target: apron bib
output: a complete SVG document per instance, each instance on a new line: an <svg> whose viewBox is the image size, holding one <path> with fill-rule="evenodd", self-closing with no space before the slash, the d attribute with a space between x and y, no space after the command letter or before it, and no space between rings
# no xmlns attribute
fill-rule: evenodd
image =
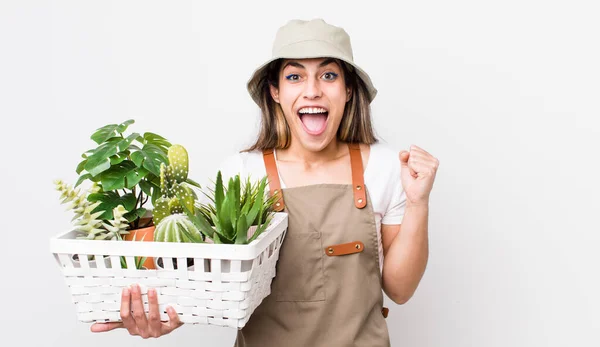
<svg viewBox="0 0 600 347"><path fill-rule="evenodd" d="M338 184L321 184L281 189L276 164L272 150L265 150L263 154L271 193L280 196L274 210L289 213L288 229L280 250L275 276L271 286L271 292L256 309L245 326L237 332L236 347L296 347L343 346L390 347L389 335L385 318L387 311L383 306L382 280L379 266L378 237L371 203L367 201L368 192L364 184L362 158L358 144L349 144L352 172L352 185Z"/></svg>

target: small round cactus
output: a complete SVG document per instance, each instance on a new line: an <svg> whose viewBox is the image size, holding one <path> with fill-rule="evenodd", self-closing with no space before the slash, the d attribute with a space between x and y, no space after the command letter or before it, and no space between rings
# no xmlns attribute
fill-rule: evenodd
<svg viewBox="0 0 600 347"><path fill-rule="evenodd" d="M190 220L185 214L172 214L162 220L156 227L154 234L154 241L159 242L202 242L203 240L202 235Z"/></svg>

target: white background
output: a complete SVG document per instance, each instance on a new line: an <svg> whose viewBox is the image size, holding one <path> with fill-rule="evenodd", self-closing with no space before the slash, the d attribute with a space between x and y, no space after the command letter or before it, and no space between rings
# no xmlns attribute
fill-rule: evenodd
<svg viewBox="0 0 600 347"><path fill-rule="evenodd" d="M255 135L259 112L244 88L252 70L270 56L275 30L292 18L320 18L345 28L351 36L356 62L369 72L380 93L373 104L373 116L379 136L399 151L415 143L439 158L441 164L431 197L430 228L430 262L416 295L404 306L391 305L389 324L393 346L437 347L442 346L600 346L599 216L600 82L599 8L595 1L458 1L366 1L226 2L176 1L0 1L0 99L2 170L1 310L1 340L24 346L174 345L183 346L232 346L235 331L224 328L188 325L161 339L144 341L123 331L93 335L88 324L78 323L62 276L49 251L49 237L68 228L71 216L60 203L52 182L57 177L74 183L80 154L95 145L88 137L100 126L133 118L132 132L154 131L189 148L192 178L208 177L221 158L247 146Z"/></svg>

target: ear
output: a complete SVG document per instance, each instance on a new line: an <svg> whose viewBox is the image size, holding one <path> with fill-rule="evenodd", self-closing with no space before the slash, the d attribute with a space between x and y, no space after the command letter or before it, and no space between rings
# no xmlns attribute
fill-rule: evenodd
<svg viewBox="0 0 600 347"><path fill-rule="evenodd" d="M350 100L352 96L352 90L351 88L347 88L347 98L346 102L350 101Z"/></svg>
<svg viewBox="0 0 600 347"><path fill-rule="evenodd" d="M270 93L273 99L276 103L280 103L279 100L278 89L272 85L271 84L269 85Z"/></svg>

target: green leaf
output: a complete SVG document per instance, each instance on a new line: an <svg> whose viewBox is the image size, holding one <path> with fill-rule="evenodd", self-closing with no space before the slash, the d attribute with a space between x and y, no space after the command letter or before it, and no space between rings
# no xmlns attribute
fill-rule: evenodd
<svg viewBox="0 0 600 347"><path fill-rule="evenodd" d="M237 233L235 241L236 244L245 244L247 240L247 236L248 226L246 222L246 217L245 215L241 215L239 219L237 221Z"/></svg>
<svg viewBox="0 0 600 347"><path fill-rule="evenodd" d="M191 242L198 243L203 243L202 237L199 233L191 232L186 228L178 222L176 222L177 225L183 235L188 238Z"/></svg>
<svg viewBox="0 0 600 347"><path fill-rule="evenodd" d="M109 157L111 166L112 165L116 165L122 162L127 159L128 155L130 154L129 151L125 151L125 152L118 153L113 156Z"/></svg>
<svg viewBox="0 0 600 347"><path fill-rule="evenodd" d="M142 192L146 194L147 196L151 196L152 194L152 184L146 180L141 180L139 183L139 187L141 188Z"/></svg>
<svg viewBox="0 0 600 347"><path fill-rule="evenodd" d="M126 188L125 181L126 177L135 177L138 167L132 162L128 160L113 166L108 170L102 173L100 177L102 183L102 187L104 191L123 189Z"/></svg>
<svg viewBox="0 0 600 347"><path fill-rule="evenodd" d="M97 218L104 220L113 220L113 209L118 206L121 202L118 193L112 192L104 192L102 193L95 193L88 195L88 201L92 202L101 201L101 204L96 207L92 212L93 213L103 211L105 212Z"/></svg>
<svg viewBox="0 0 600 347"><path fill-rule="evenodd" d="M194 186L201 189L202 188L200 184L193 180L189 178L187 178L186 182L193 186Z"/></svg>
<svg viewBox="0 0 600 347"><path fill-rule="evenodd" d="M91 174L87 173L79 177L74 187L74 188L78 187L81 183L87 179L88 179L92 177Z"/></svg>
<svg viewBox="0 0 600 347"><path fill-rule="evenodd" d="M152 185L152 191L151 198L153 203L155 201L162 196L162 194L160 189L161 188L153 184Z"/></svg>
<svg viewBox="0 0 600 347"><path fill-rule="evenodd" d="M225 238L230 239L234 238L233 232L233 228L231 224L231 199L229 198L229 194L227 194L223 202L222 208L219 210L217 210L217 214L216 216L219 223L218 227L220 232Z"/></svg>
<svg viewBox="0 0 600 347"><path fill-rule="evenodd" d="M118 198L120 199L120 203L124 206L127 211L131 211L135 208L137 200L135 195L132 194L134 193L128 193Z"/></svg>
<svg viewBox="0 0 600 347"><path fill-rule="evenodd" d="M135 168L129 171L126 175L126 188L131 189L139 183L140 183L143 178L147 175L149 171L143 168L139 168L135 167ZM150 195L152 194L148 194L146 195Z"/></svg>
<svg viewBox="0 0 600 347"><path fill-rule="evenodd" d="M117 147L119 152L122 152L128 149L131 144L139 135L138 133L132 133L127 137L121 140L117 143Z"/></svg>
<svg viewBox="0 0 600 347"><path fill-rule="evenodd" d="M151 144L146 144L142 149L131 154L131 158L134 163L139 167L143 167L151 172L157 176L160 176L160 164L165 162L165 165L168 165L167 153L155 145Z"/></svg>
<svg viewBox="0 0 600 347"><path fill-rule="evenodd" d="M236 175L234 182L234 202L235 212L233 220L234 222L240 215L240 209L241 211L240 204L240 179L239 175Z"/></svg>
<svg viewBox="0 0 600 347"><path fill-rule="evenodd" d="M265 186L264 181L261 181L259 185L259 186L256 199L253 204L252 208L249 213L247 217L247 222L249 226L252 226L257 216L260 212L262 212L264 201L264 192Z"/></svg>
<svg viewBox="0 0 600 347"><path fill-rule="evenodd" d="M118 126L117 124L110 124L99 128L92 134L91 139L97 143L98 144L100 144L106 141L115 135L115 131L117 130Z"/></svg>
<svg viewBox="0 0 600 347"><path fill-rule="evenodd" d="M116 131L120 133L121 133L125 132L129 125L133 124L135 121L132 119L130 119L126 121L117 126Z"/></svg>
<svg viewBox="0 0 600 347"><path fill-rule="evenodd" d="M106 170L110 169L110 162L109 158L117 153L117 149L115 144L103 144L88 158L86 163L83 168L88 171L92 176L96 176Z"/></svg>
<svg viewBox="0 0 600 347"><path fill-rule="evenodd" d="M84 169L84 166L87 162L87 157L83 160L77 165L76 172L79 176Z"/></svg>
<svg viewBox="0 0 600 347"><path fill-rule="evenodd" d="M223 226L217 217L213 214L211 214L211 217L215 226L215 230L214 237L220 240L220 243L231 243L231 241L229 242L223 242L223 240L227 241L230 240L226 235L225 231L223 230Z"/></svg>
<svg viewBox="0 0 600 347"><path fill-rule="evenodd" d="M149 132L145 132L147 133L144 133L143 137L146 142L144 143L152 144L162 148L166 151L168 148L172 146L172 145L168 140L161 136L154 133Z"/></svg>
<svg viewBox="0 0 600 347"><path fill-rule="evenodd" d="M125 217L130 224L138 218L142 218L145 214L147 210L144 208L138 208L124 214L124 219Z"/></svg>
<svg viewBox="0 0 600 347"><path fill-rule="evenodd" d="M217 211L221 208L224 198L224 192L222 176L221 171L218 171L217 176L215 187L214 200L215 198L215 206L217 210Z"/></svg>
<svg viewBox="0 0 600 347"><path fill-rule="evenodd" d="M201 233L208 237L212 239L215 233L214 229L206 219L206 217L197 210L192 210L185 204L182 205L184 212L187 216ZM182 196L178 195L177 198L182 198Z"/></svg>
<svg viewBox="0 0 600 347"><path fill-rule="evenodd" d="M97 218L104 220L109 220L113 219L113 209L119 205L123 205L126 210L130 211L135 208L136 200L132 193L125 194L124 196L119 196L119 194L113 191L107 191L109 192L95 193L91 194L87 196L88 201L92 202L101 201L100 205L95 208L92 213L103 211L105 212Z"/></svg>

